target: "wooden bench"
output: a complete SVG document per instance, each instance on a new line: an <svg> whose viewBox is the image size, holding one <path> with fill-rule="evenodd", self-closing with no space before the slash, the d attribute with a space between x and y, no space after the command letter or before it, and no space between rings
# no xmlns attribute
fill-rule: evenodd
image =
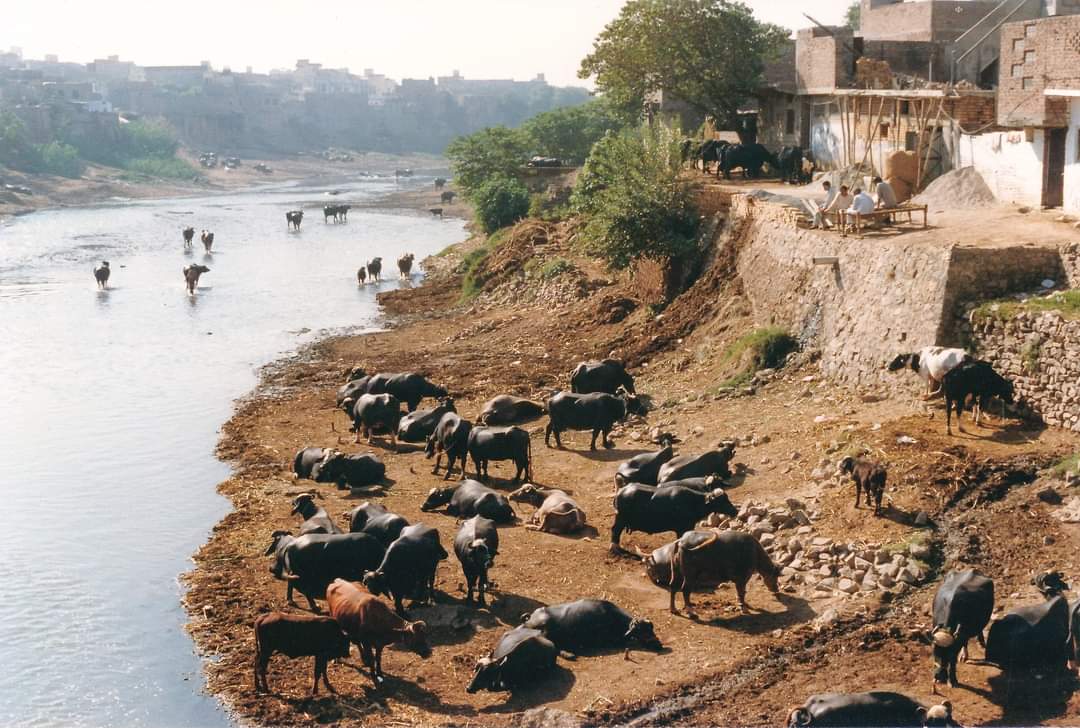
<svg viewBox="0 0 1080 728"><path fill-rule="evenodd" d="M912 213L922 213L923 219L923 229L928 225L927 215L928 205L914 205L906 204L891 208L878 209L865 214L842 211L840 217L841 235L846 236L850 228L857 234L861 234L864 222L874 219L885 218L895 215L906 214L908 223L912 224Z"/></svg>

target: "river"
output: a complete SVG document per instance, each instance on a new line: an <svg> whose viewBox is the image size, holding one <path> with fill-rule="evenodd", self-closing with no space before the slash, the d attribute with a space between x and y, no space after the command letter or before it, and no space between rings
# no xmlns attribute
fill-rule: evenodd
<svg viewBox="0 0 1080 728"><path fill-rule="evenodd" d="M213 456L221 425L231 414L233 402L255 386L260 367L331 331L370 328L377 324L375 292L397 287L396 256L410 250L419 259L463 238L462 223L408 211L353 209L346 225L325 224L317 207L327 202L375 200L394 188L394 180L360 179L340 186L337 198L317 187L285 184L255 191L41 212L0 223L0 488L8 517L0 539L0 581L4 586L0 628L0 725L139 726L212 726L230 723L216 699L205 694L199 659L185 631L179 574L191 568L190 558L229 505L214 489L230 470ZM204 256L196 234L195 251L184 253L179 231L187 226L215 231L214 255ZM354 273L360 262L382 255L386 282L358 288ZM181 269L194 261L210 266L195 297L185 293ZM286 231L284 211L312 204L299 234ZM102 258L112 264L109 290L97 291L91 270Z"/></svg>

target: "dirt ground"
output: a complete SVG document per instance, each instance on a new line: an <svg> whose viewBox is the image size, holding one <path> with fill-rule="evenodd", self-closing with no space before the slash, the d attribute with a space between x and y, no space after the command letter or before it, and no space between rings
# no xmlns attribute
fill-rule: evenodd
<svg viewBox="0 0 1080 728"><path fill-rule="evenodd" d="M933 592L944 570L975 565L997 582L998 608L1040 599L1029 580L1034 571L1058 567L1070 582L1080 576L1079 527L1062 525L1035 494L1047 485L1037 472L1078 448L1077 437L995 417L965 435L946 437L942 418L905 395L839 389L819 379L810 354L800 354L785 368L734 394L717 386L733 373L719 354L750 327L748 309L728 266L721 259L658 318L637 298L631 285L576 257L579 297L514 305L484 297L459 307L454 254L424 262L431 279L422 287L381 296L392 329L374 335L329 339L297 359L267 369L264 384L225 426L219 454L236 465L235 474L219 488L235 505L197 555L186 598L192 635L205 656L209 686L241 720L258 724L441 725L634 725L781 724L790 709L814 692L896 689L930 702L931 663L925 634ZM418 509L430 489L441 483L418 446L354 445L344 414L334 409L334 394L352 365L371 371L421 371L450 390L461 413L473 419L486 399L503 392L543 399L564 386L575 362L613 353L626 358L652 408L646 420L630 422L615 433L616 449L589 452L587 433L568 434L564 452L543 446L543 421L531 425L535 483L570 491L587 513L590 530L574 539L527 531L519 524L501 529L492 601L486 610L465 606L462 573L453 555L439 567L437 605L410 610L430 625L435 653L426 661L407 651L387 651L387 682L375 689L355 656L328 669L338 695L309 698L311 662L274 657L270 671L271 695L255 695L252 682L253 620L262 611L286 608L284 583L272 579L264 553L272 530L297 527L289 505L294 494L314 489L335 518L369 498L406 517L438 528L447 547L457 529L455 518ZM739 614L731 585L696 598L697 620L667 612L668 595L647 580L637 556L609 554L614 470L620 461L649 449L654 426L680 436L679 452L699 452L730 438L740 441L730 496L737 505L801 499L813 509L815 535L882 546L907 543L918 531L931 534L930 574L920 586L855 594L817 593L789 585L774 597L756 577L749 586L750 614ZM654 622L664 652L618 651L565 660L534 688L514 694L464 692L475 662L533 607L586 597L606 598ZM963 688L948 690L956 717L966 724L1075 724L1080 712L1074 681L1053 676L1006 681L995 668L969 664L959 667ZM305 446L335 446L349 453L373 451L387 464L385 495L356 494L291 478L292 455ZM880 518L854 506L854 486L831 476L840 452L864 448L889 465L888 508ZM556 241L516 248L524 256L574 257ZM624 535L626 549L652 550L672 536ZM493 464L494 487L510 489L508 464ZM913 526L920 510L931 518L930 530ZM532 508L517 504L518 517L526 519Z"/></svg>

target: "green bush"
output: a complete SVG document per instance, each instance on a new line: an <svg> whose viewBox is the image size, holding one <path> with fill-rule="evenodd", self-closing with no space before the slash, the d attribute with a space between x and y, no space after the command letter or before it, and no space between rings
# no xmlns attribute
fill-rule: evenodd
<svg viewBox="0 0 1080 728"><path fill-rule="evenodd" d="M722 356L722 362L737 362L741 364L740 371L729 381L742 384L749 380L756 371L768 368L775 368L781 365L787 355L798 348L798 343L788 332L779 327L765 327L753 331L739 338L726 349Z"/></svg>
<svg viewBox="0 0 1080 728"><path fill-rule="evenodd" d="M626 124L604 99L596 99L583 105L561 108L539 114L526 121L522 126L522 130L529 137L533 154L557 158L569 165L579 165L585 161L595 143L609 131L622 129Z"/></svg>
<svg viewBox="0 0 1080 728"><path fill-rule="evenodd" d="M179 158L146 157L127 160L121 166L129 172L155 177L175 179L192 179L199 176L198 171Z"/></svg>
<svg viewBox="0 0 1080 728"><path fill-rule="evenodd" d="M496 177L483 184L474 195L474 204L478 221L486 233L490 233L514 223L527 215L530 208L530 199L528 189L517 180L505 177Z"/></svg>
<svg viewBox="0 0 1080 728"><path fill-rule="evenodd" d="M681 175L680 131L659 123L617 133L609 133L595 144L575 187L572 199L574 209L586 217L581 236L588 251L605 259L612 269L625 269L638 259L664 260L678 256L691 249L697 232L698 216L692 202L689 185Z"/></svg>
<svg viewBox="0 0 1080 728"><path fill-rule="evenodd" d="M497 178L512 178L528 158L529 142L527 135L517 129L498 126L486 128L471 135L456 138L447 148L445 154L450 161L455 184L470 198L474 197L483 186Z"/></svg>
<svg viewBox="0 0 1080 728"><path fill-rule="evenodd" d="M11 112L0 112L0 164L23 171L31 172L39 170L41 163L40 152L29 140L28 133L23 122Z"/></svg>
<svg viewBox="0 0 1080 728"><path fill-rule="evenodd" d="M560 257L549 260L539 269L539 276L544 280L551 280L565 273L575 270L576 266L568 260Z"/></svg>
<svg viewBox="0 0 1080 728"><path fill-rule="evenodd" d="M85 163L80 157L77 149L71 145L56 141L37 146L37 151L40 157L40 170L46 173L72 178L79 178L85 169Z"/></svg>
<svg viewBox="0 0 1080 728"><path fill-rule="evenodd" d="M463 273L461 292L461 301L469 301L481 292L485 279L485 266L488 256L502 243L504 236L504 231L498 231L487 238L483 245L465 255L458 269Z"/></svg>

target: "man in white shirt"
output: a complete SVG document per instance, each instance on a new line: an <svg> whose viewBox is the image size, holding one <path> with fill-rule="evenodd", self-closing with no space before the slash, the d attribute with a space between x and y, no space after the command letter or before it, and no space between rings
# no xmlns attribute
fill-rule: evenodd
<svg viewBox="0 0 1080 728"><path fill-rule="evenodd" d="M824 212L833 202L836 197L836 193L832 188L830 181L825 180L822 184L825 194L824 200L820 203L810 200L808 205L813 215L813 220L812 229L829 228L829 222L825 217Z"/></svg>
<svg viewBox="0 0 1080 728"><path fill-rule="evenodd" d="M851 207L846 211L850 214L859 214L864 215L872 213L876 207L873 198L860 188L855 188Z"/></svg>
<svg viewBox="0 0 1080 728"><path fill-rule="evenodd" d="M895 192L890 184L884 181L879 176L874 178L873 183L875 186L876 206L879 209L888 209L897 207L898 204Z"/></svg>

